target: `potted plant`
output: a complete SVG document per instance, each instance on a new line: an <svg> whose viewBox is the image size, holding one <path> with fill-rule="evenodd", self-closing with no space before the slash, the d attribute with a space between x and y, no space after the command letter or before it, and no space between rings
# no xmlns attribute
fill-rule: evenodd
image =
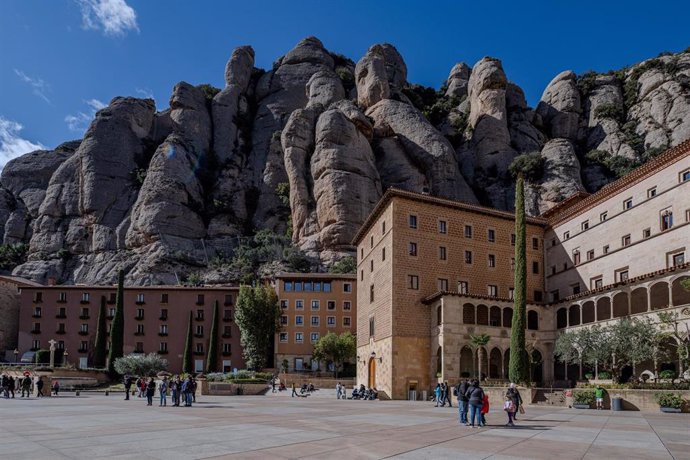
<svg viewBox="0 0 690 460"><path fill-rule="evenodd" d="M577 409L590 409L595 400L595 394L594 390L590 389L584 390L577 390L573 392L573 407Z"/></svg>
<svg viewBox="0 0 690 460"><path fill-rule="evenodd" d="M658 393L655 398L660 407L660 411L667 413L680 413L685 402L683 398L679 395L672 393Z"/></svg>

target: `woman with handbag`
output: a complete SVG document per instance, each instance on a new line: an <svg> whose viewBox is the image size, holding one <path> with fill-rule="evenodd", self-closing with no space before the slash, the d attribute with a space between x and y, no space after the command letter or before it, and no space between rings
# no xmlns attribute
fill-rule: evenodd
<svg viewBox="0 0 690 460"><path fill-rule="evenodd" d="M513 416L513 420L516 420L516 416L518 412L524 415L524 409L522 406L522 399L520 394L515 384L511 382L509 388L506 394L507 397L511 399L515 407L515 410Z"/></svg>

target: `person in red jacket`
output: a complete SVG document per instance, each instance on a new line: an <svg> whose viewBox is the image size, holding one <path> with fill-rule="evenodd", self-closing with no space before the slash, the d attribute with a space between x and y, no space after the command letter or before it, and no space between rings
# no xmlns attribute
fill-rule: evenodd
<svg viewBox="0 0 690 460"><path fill-rule="evenodd" d="M482 425L486 426L486 420L485 416L489 411L489 398L487 393L484 393L483 404L482 403L481 414Z"/></svg>

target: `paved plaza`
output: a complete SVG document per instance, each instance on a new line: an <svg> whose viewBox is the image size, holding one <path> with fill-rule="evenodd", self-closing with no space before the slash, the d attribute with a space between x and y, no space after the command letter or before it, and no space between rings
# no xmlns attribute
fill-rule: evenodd
<svg viewBox="0 0 690 460"><path fill-rule="evenodd" d="M285 392L275 395L235 397L202 397L193 408L146 406L145 399L122 400L122 394L82 394L79 398L70 393L58 398L1 400L0 459L119 458L148 459L239 458L273 459L294 458L363 459L386 458L419 459L513 459L517 458L560 459L690 459L690 415L652 413L595 411L529 406L516 428L506 428L503 412L492 411L488 416L489 427L477 429L457 425L457 409L436 408L430 403L398 401L339 401L324 392L308 398L292 398Z"/></svg>

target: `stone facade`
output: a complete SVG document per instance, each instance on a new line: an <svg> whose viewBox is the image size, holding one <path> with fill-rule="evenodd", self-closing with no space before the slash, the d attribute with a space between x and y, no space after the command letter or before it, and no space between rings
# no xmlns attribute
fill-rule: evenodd
<svg viewBox="0 0 690 460"><path fill-rule="evenodd" d="M39 284L31 281L20 278L8 276L0 276L0 351L4 359L14 361L14 351L18 344L19 316L21 299L20 295L22 287L29 286L39 286Z"/></svg>

